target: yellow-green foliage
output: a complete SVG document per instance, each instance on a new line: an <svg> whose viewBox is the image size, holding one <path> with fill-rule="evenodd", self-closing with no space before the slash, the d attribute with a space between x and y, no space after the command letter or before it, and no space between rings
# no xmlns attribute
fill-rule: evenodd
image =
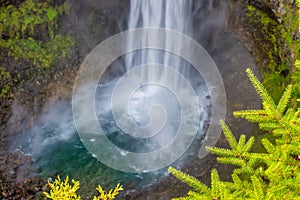
<svg viewBox="0 0 300 200"><path fill-rule="evenodd" d="M49 67L59 58L64 58L68 54L68 50L73 43L72 37L64 36L55 33L57 26L57 18L68 10L68 4L65 3L58 6L52 6L52 1L45 1L41 2L37 0L27 0L16 6L12 5L0 6L0 48L7 50L9 55L18 60L20 59L31 62L38 67Z"/></svg>
<svg viewBox="0 0 300 200"><path fill-rule="evenodd" d="M247 18L249 32L253 31L260 34L253 37L257 46L255 47L259 50L258 63L261 64L261 73L264 85L268 90L276 102L278 101L285 88L292 80L292 75L295 70L293 65L295 61L299 56L300 45L295 35L299 27L299 21L297 15L297 11L289 5L283 5L286 12L281 15L283 16L278 16L278 20L272 18L266 13L252 6L248 6Z"/></svg>
<svg viewBox="0 0 300 200"><path fill-rule="evenodd" d="M18 81L17 79L13 79L9 71L8 71L4 68L0 66L0 98L7 99L8 99L12 98L11 94L11 90L14 84Z"/></svg>
<svg viewBox="0 0 300 200"><path fill-rule="evenodd" d="M61 181L60 177L58 176L56 180L52 183L48 181L48 185L50 188L50 192L44 192L44 194L47 198L55 200L77 200L81 199L81 196L76 193L80 186L80 182L72 179L72 184L69 183L69 177L67 176L64 181ZM93 197L93 200L113 200L119 193L119 192L123 190L123 188L121 184L117 184L117 185L114 189L110 189L109 192L105 192L99 184L96 189L99 193L99 195Z"/></svg>
<svg viewBox="0 0 300 200"><path fill-rule="evenodd" d="M74 199L78 200L82 198L81 197L75 193L79 189L80 185L79 181L72 180L73 185L70 185L69 182L69 177L67 176L64 181L61 181L60 177L58 176L54 183L50 183L48 180L48 186L50 187L50 191L49 193L45 192L44 193L47 198L55 200L69 200Z"/></svg>
<svg viewBox="0 0 300 200"><path fill-rule="evenodd" d="M300 107L292 108L290 102L292 91L292 87L288 86L277 105L261 83L257 79L250 69L247 69L248 76L254 87L262 100L263 109L257 110L250 110L234 112L235 116L247 119L251 122L257 123L261 129L265 130L272 134L275 141L271 141L264 137L261 141L267 153L257 153L251 152L254 142L254 138L250 137L247 141L245 135L240 135L238 141L234 136L224 122L221 123L224 134L230 146L230 149L211 147L206 148L212 153L218 155L218 162L236 166L233 172L232 177L233 182L229 182L221 181L216 170L211 171L211 188L205 185L194 178L175 169L171 168L169 170L172 174L193 188L186 196L178 199L217 199L221 200L236 199L267 199L271 200L276 199L299 199L300 195Z"/></svg>
<svg viewBox="0 0 300 200"><path fill-rule="evenodd" d="M120 193L118 192L123 190L123 188L121 184L120 186L119 182L116 187L113 189L112 189L108 192L104 191L100 185L96 188L97 190L100 194L101 195L95 196L94 196L93 200L112 200Z"/></svg>
<svg viewBox="0 0 300 200"><path fill-rule="evenodd" d="M277 64L276 57L279 49L278 46L278 41L279 33L278 31L282 29L282 28L279 23L275 20L269 17L268 15L257 9L253 6L249 4L248 9L247 16L251 25L251 29L253 25L253 27L254 31L258 31L262 32L260 36L253 38L259 42L259 46L258 47L262 55L266 56L267 60L268 58L268 63L265 67L272 70L273 71L275 71Z"/></svg>
<svg viewBox="0 0 300 200"><path fill-rule="evenodd" d="M49 31L52 38L54 37L54 31L57 25L56 24L57 16L62 15L67 9L67 4L63 4L62 6L58 6L54 7L50 5L51 1L40 2L36 0L26 0L18 6L10 5L1 7L0 19L1 23L1 37L6 37L18 39L26 37L26 34L34 35L38 28L37 25L44 25Z"/></svg>
<svg viewBox="0 0 300 200"><path fill-rule="evenodd" d="M295 66L292 72L291 81L291 82L293 85L293 95L292 102L294 107L298 107L300 106L300 102L296 100L299 99L300 99L300 61L298 58L295 63Z"/></svg>
<svg viewBox="0 0 300 200"><path fill-rule="evenodd" d="M276 72L280 66L280 64L285 64L290 66L291 68L295 60L294 59L298 57L299 53L298 51L300 46L297 42L297 38L294 37L294 35L298 29L299 21L297 15L297 11L289 6L283 5L286 11L282 16L277 16L281 19L276 20L272 18L266 13L258 9L253 6L249 5L248 8L247 16L249 19L250 27L258 30L262 33L260 35L253 38L259 42L259 46L261 53L265 55L269 63L265 66L261 66ZM281 60L276 60L278 56Z"/></svg>

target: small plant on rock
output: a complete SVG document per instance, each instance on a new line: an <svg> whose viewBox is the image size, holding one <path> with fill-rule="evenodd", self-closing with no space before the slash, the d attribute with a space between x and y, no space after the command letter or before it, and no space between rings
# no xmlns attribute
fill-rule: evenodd
<svg viewBox="0 0 300 200"><path fill-rule="evenodd" d="M49 192L44 192L44 194L47 198L55 200L80 200L81 196L76 193L77 191L80 187L80 182L73 179L72 180L72 184L69 183L69 177L67 176L64 181L61 181L60 177L58 176L56 180L52 183L49 180L47 185L51 188ZM99 184L96 190L100 193L98 196L94 196L92 200L113 200L119 193L119 192L123 190L123 188L121 184L117 184L117 186L113 189L109 190L109 192L105 192Z"/></svg>

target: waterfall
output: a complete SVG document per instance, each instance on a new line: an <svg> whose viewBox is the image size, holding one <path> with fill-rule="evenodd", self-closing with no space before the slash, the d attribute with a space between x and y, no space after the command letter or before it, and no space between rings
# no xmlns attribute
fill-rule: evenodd
<svg viewBox="0 0 300 200"><path fill-rule="evenodd" d="M172 29L186 34L190 33L191 29L192 15L192 1L188 0L150 0L152 1L146 0L131 0L130 5L130 11L128 21L128 29L138 28L145 27L159 27L163 28Z"/></svg>
<svg viewBox="0 0 300 200"><path fill-rule="evenodd" d="M192 35L192 1L180 0L130 0L130 11L128 19L128 30L139 28L163 28L172 30L189 35ZM144 83L150 82L153 80L158 80L159 82L168 83L172 80L171 84L175 86L176 90L175 92L184 92L185 86L184 79L176 76L175 76L163 67L169 67L175 70L186 78L191 78L191 67L189 63L185 62L181 58L163 50L153 49L141 49L125 56L125 71L128 72L137 66L143 66L143 69L139 71L138 76L146 81ZM158 103L165 106L169 107L167 116L175 118L181 114L178 109L178 102L175 103L172 99L165 96L164 94L166 91L147 84L135 93L133 97L129 102L128 111L132 120L145 124L145 120L141 120L151 106ZM166 47L167 43L171 43L176 42L175 47L181 51L189 51L189 49L183 49L183 40L171 41L167 34L165 35L155 35L156 39L160 41ZM127 45L129 49L137 43L142 43L142 41L130 36L127 39ZM150 39L149 33L147 33L141 37L146 38L146 46L150 46L152 41ZM165 110L155 116L160 121L164 120L166 110ZM153 63L160 64L161 68L157 70L153 70L153 67L147 65ZM198 82L196 83L197 90L203 89ZM192 71L193 76L195 72L196 71ZM171 104L174 108L170 107ZM170 133L165 134L170 135Z"/></svg>
<svg viewBox="0 0 300 200"><path fill-rule="evenodd" d="M184 34L191 35L192 31L192 23L193 19L192 12L192 1L188 0L130 0L130 11L128 19L128 29L143 28L155 27L158 28L164 28L174 30ZM138 54L132 55L127 57L126 62L126 71L130 70L134 66L140 64L144 64L152 62L159 62L166 66L179 66L174 63L179 61L174 61L170 55L165 53L155 54L157 53L145 50ZM128 38L128 42L127 45L130 46L134 43L141 42L133 38ZM177 48L181 48L181 41L176 41ZM168 37L166 36L165 40L160 42L168 43ZM162 35L157 35L157 39L161 40ZM144 35L143 37L149 38L149 35ZM146 42L151 43L151 41L149 40Z"/></svg>
<svg viewBox="0 0 300 200"><path fill-rule="evenodd" d="M126 49L134 49L124 54L123 67L120 63L114 63L110 66L119 69L125 69L123 74L105 84L98 84L97 93L97 115L105 129L105 133L112 143L122 150L118 150L112 154L116 156L118 161L110 161L105 164L121 171L132 172L148 172L157 170L167 166L183 155L194 139L195 135L201 136L203 132L203 123L206 117L205 107L209 103L204 99L208 94L207 88L199 72L186 60L181 57L181 53L188 55L191 51L190 44L192 40L182 36L183 34L192 35L192 1L180 0L131 0L128 22L126 42ZM111 160L109 155L104 155L96 146L91 148L99 152L98 158L105 162ZM141 34L130 34L130 30L142 30ZM160 43L160 48L151 48L152 43ZM85 140L102 140L92 135ZM105 110L111 101L111 111ZM137 49L138 45L150 47ZM163 32L151 32L159 28ZM82 132L94 131L89 128ZM174 31L178 37L174 41ZM183 138L177 142L179 134ZM171 46L176 53L169 51ZM109 141L102 143L102 147L106 145ZM173 34L169 32L163 30L172 30ZM178 147L175 152L174 146ZM104 95L109 91L109 95ZM159 154L160 150L164 153Z"/></svg>
<svg viewBox="0 0 300 200"><path fill-rule="evenodd" d="M187 157L183 156L197 135L198 143L204 134L204 122L208 117L205 109L210 103L208 89L201 75L189 62L181 57L180 52L187 54L192 53L187 42L179 39L174 41L167 33L155 35L155 39L163 46L159 49L152 48L142 49L137 49L119 57L108 66L104 80L95 78L93 71L85 70L79 70L78 74L88 72L73 95L72 105L67 102L67 106L55 104L50 108L48 113L44 113L33 129L27 131L12 139L12 149L18 148L27 153L31 153L36 160L35 164L43 176L51 176L56 173L74 175L83 170L82 177L90 181L88 177L97 174L93 179L94 183L98 181L97 177L106 177L108 184L117 179L125 180L129 179L134 180L142 174L143 184L147 184L157 177L161 178L167 174L166 167L178 160L182 163ZM131 0L128 21L128 27L123 31L146 28L161 28L192 36L194 31L192 25L193 19L192 0ZM128 36L124 43L127 48L146 41L146 46L151 46L153 37L146 32L141 39ZM110 58L98 53L96 48L86 58L81 67L90 66L98 62L98 58ZM178 55L164 49L171 44L179 53ZM103 129L103 133L93 132L99 126ZM88 127L88 131L79 132L82 127ZM179 134L181 129L181 139L175 139ZM194 155L194 148L188 152ZM138 81L142 81L142 84L135 86ZM92 97L93 101L89 101L88 97ZM104 146L112 143L112 147ZM98 150L94 153L90 148ZM122 150L111 153L115 149ZM78 135L74 134L77 130L73 127L77 128ZM96 121L97 126L93 126Z"/></svg>
<svg viewBox="0 0 300 200"><path fill-rule="evenodd" d="M108 160L112 158L110 150L96 142L103 140L103 136L97 133L89 135L84 133L95 130L92 123L97 122L104 131L105 138L110 140L104 143L111 143L117 146L110 149L117 148L123 149L117 153L128 165L120 164L116 167L103 162L112 168L127 172L148 172L157 170L167 166L183 155L187 147L180 143L176 144L182 152L171 150L165 151L167 146L174 146L172 142L184 125L188 124L183 141L188 139L193 140L195 136L192 132L197 132L198 139L203 133L203 122L207 116L204 108L210 103L205 99L208 94L207 88L200 74L194 69L190 63L179 56L163 49L152 49L148 48L129 52L108 67L117 68L110 71L106 81L94 80L90 73L86 76L89 82L81 85L76 92L77 102L73 94L73 113L69 110L71 105L61 106L56 103L48 112L41 115L40 120L33 128L25 132L18 137L13 137L12 148L19 148L26 152L31 153L38 160L44 157L46 149L56 148L61 143L66 143L73 138L76 126L80 138L86 147L96 144L97 148L101 145L100 152L108 155L98 155L87 148L95 158L104 158ZM192 36L192 1L188 0L131 0L127 30L139 28L163 28ZM155 35L155 40L160 42L164 48L171 44L177 49L189 54L190 48L182 48L187 44L180 40L172 41L168 34ZM142 42L137 38L128 37L125 43L127 47ZM97 60L88 60L94 57L88 55L81 67L91 63L98 63ZM142 36L151 46L153 36L146 34ZM78 127L78 120L81 126L90 128L81 135ZM147 153L152 156L146 163L144 157L136 158ZM88 96L95 97L95 103L87 101ZM165 157L154 153L164 149ZM143 80L143 84L133 86L137 81ZM134 155L132 161L126 156L131 153ZM93 111L89 108L95 108L96 118L92 116ZM78 151L78 144L74 146L70 145L70 149L74 148ZM164 158L172 159L162 165ZM96 54L95 59L103 57L103 55ZM24 136L28 137L27 141L23 140ZM59 113L64 110L65 116ZM77 120L76 113L80 113ZM58 157L64 155L63 151ZM43 167L48 163L43 162ZM72 119L76 120L75 125Z"/></svg>

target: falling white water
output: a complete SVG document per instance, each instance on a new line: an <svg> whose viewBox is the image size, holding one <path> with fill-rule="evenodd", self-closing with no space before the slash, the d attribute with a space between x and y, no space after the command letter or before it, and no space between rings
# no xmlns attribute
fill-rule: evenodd
<svg viewBox="0 0 300 200"><path fill-rule="evenodd" d="M130 5L130 12L128 22L128 29L138 28L145 27L157 27L171 29L187 34L191 32L192 28L191 26L192 22L192 1L188 0L131 0Z"/></svg>
<svg viewBox="0 0 300 200"><path fill-rule="evenodd" d="M143 28L152 28L150 27L171 29L191 36L192 30L192 23L193 19L192 12L192 1L188 0L131 0L130 5L130 12L128 20L128 29ZM130 70L133 66L145 64L153 62L159 62L166 66L172 67L179 68L180 64L178 60L174 60L169 54L164 53L159 54L155 54L155 52L151 51L144 50L138 54L132 55L127 57L126 62L126 71ZM134 38L128 38L128 42L127 44L129 48L134 43L142 42ZM176 43L176 48L182 50L182 41L170 41ZM165 36L165 40L163 41L165 44L169 43L167 34ZM146 46L150 46L152 41L148 39ZM164 36L161 35L157 35L158 40ZM149 38L149 35L143 35L143 37ZM166 75L162 72L161 76ZM181 71L185 68L181 67ZM188 51L188 48L183 50Z"/></svg>
<svg viewBox="0 0 300 200"><path fill-rule="evenodd" d="M192 27L191 27L193 19L192 14L192 1L182 0L131 0L130 5L130 11L128 21L128 29L143 28L164 28L174 30L188 35L192 35ZM184 80L177 77L173 74L169 74L167 70L163 67L158 73L150 67L146 65L153 63L158 63L164 66L169 67L174 69L187 78L191 79L195 72L190 70L191 66L180 58L162 50L141 49L142 50L129 54L125 57L125 66L126 72L130 71L133 67L143 65L145 69L140 72L139 77L144 79L146 82L154 79L154 77L158 78L160 82L164 82L172 77L172 83L182 94L180 95L185 95ZM167 104L173 101L170 98L161 98L164 96L159 89L159 87L152 87L150 83L149 85L140 90L134 94L134 98L129 101L128 111L133 120L135 120L139 123L146 123L140 120L146 114L145 109L149 109L155 102L147 101L145 98L146 95L148 99L153 99L163 104ZM171 41L167 34L165 35L157 35L154 37L165 45L170 44L174 44L175 48L181 51L189 51L189 49L183 49L182 41ZM137 38L133 38L129 36L127 40L127 45L130 50L137 43L143 42ZM169 117L179 116L177 105L173 102L173 109L168 112ZM145 46L151 46L150 36L146 34L142 36L146 41ZM196 87L194 89L198 90L198 94L204 91L203 87L196 83ZM164 116L164 112L161 112L161 115L156 115L156 117L160 117ZM198 82L195 79L191 81ZM142 106L144 109L140 109Z"/></svg>
<svg viewBox="0 0 300 200"><path fill-rule="evenodd" d="M155 78L161 82L171 80L181 94L173 94L168 88L155 84L143 85L132 92L130 99L116 97L117 105L126 105L128 112L124 113L124 124L131 125L127 121L134 121L139 128L147 127L151 137L139 138L128 136L128 132L123 132L112 115L111 101L114 89L119 79L119 74L109 74L110 81L103 82L94 80L98 86L95 97L96 101L96 111L99 123L105 131L107 137L117 146L125 150L124 157L128 152L147 153L162 149L171 142L180 126L181 106L190 105L190 96L186 96L182 105L178 104L177 96L188 94L185 90L183 79L173 77L164 67L160 71L147 68L147 64L156 64L174 69L181 75L187 79L195 91L201 112L198 136L203 135L203 122L207 118L207 114L204 110L210 103L209 99L205 99L209 93L202 78L188 62L178 56L160 49L143 49L124 55L121 62L114 63L109 67L126 68L125 74L138 66L145 65L146 67L137 75L146 81ZM49 175L60 172L69 173L69 169L75 173L89 164L86 175L90 169L95 170L102 176L106 173L112 173L105 166L98 167L99 163L95 164L95 160L89 154L76 136L71 111L63 105L67 112L58 105L53 105L58 109L52 109L41 118L47 120L42 120L32 129L27 131L12 139L12 149L19 148L25 152L31 153L37 161L36 164L43 174ZM192 36L192 1L188 0L131 0L130 13L128 20L128 29L148 27L157 27L171 29ZM170 41L167 35L157 35L158 40L164 39L163 44L173 43L175 47L183 51L191 51L188 49L182 49L183 41ZM87 84L83 84L81 97L85 98L86 91L95 89ZM128 38L127 42L128 48L135 43L141 42L135 38ZM83 112L81 118L90 119L91 112ZM82 102L80 110L87 110L87 103ZM194 109L188 112L193 117ZM65 118L59 111L67 113ZM92 138L90 142L96 142L97 138ZM53 127L60 128L53 131ZM127 130L134 129L129 126ZM174 156L175 152L169 152ZM148 38L147 34L142 36ZM80 154L81 158L76 157ZM189 120L193 122L198 120ZM136 170L140 172L141 168ZM130 84L130 80L126 83Z"/></svg>
<svg viewBox="0 0 300 200"><path fill-rule="evenodd" d="M177 0L169 1L138 1L132 0L128 22L128 29L134 29L143 30L137 34L127 34L120 43L126 46L111 48L115 49L126 49L115 57L120 59L108 66L114 68L109 72L110 79L98 82L95 96L92 89L89 95L84 95L88 88L78 88L73 98L76 111L76 122L83 129L79 130L80 137L85 141L90 151L94 152L95 157L114 169L133 173L149 172L161 169L171 164L182 156L188 149L197 135L203 135L203 123L206 117L205 107L207 103L208 90L200 74L188 61L180 56L184 55L186 59L191 52L193 40L187 40L183 34L191 35L192 13L192 1ZM101 43L83 63L81 68L88 68L82 72L89 71L90 63L99 63L97 50L101 49ZM93 106L87 109L81 105L94 105L93 96L97 97L95 103L96 115L90 115L93 111ZM98 118L86 127L88 117ZM174 31L179 37L174 37L164 29ZM81 101L87 96L92 97L90 102ZM154 41L161 45L156 48L151 46ZM151 32L151 28L159 28L160 32ZM98 128L97 119L101 126L100 130ZM144 159L147 154L148 159ZM176 146L176 150L172 149Z"/></svg>
<svg viewBox="0 0 300 200"><path fill-rule="evenodd" d="M12 151L17 148L27 153L32 154L35 161L34 166L38 169L36 173L46 178L50 177L54 178L56 173L64 176L68 175L81 181L85 191L92 193L91 189L96 187L100 183L108 187L112 187L119 181L125 186L130 185L136 189L140 186L144 186L150 183L159 183L168 170L164 169L157 173L137 174L122 173L102 164L94 158L94 154L89 153L76 133L72 114L69 102L55 102L49 108L48 112L41 115L35 125L30 129L10 138L10 146ZM249 89L242 85L236 88L237 81L231 77L239 78L243 70L242 66L255 66L250 54L241 46L240 42L225 34L220 34L225 26L228 1L161 0L131 0L129 16L126 20L128 25L125 29L130 29L146 27L158 27L170 29L192 36L197 36L196 40L200 42L217 60L229 86L232 99L228 102L233 103L249 102ZM156 85L143 86L135 91L129 101L120 98L120 104L128 104L129 118L143 126L149 122L147 116L148 108L158 103L163 106L171 121L163 121L168 125L163 133L152 140L128 138L117 126L112 116L106 113L112 112L110 106L113 87L120 77L120 71L124 74L139 65L156 63L170 67L178 71L190 80L201 106L208 106L210 102L207 89L203 80L188 63L177 56L162 50L149 49L130 53L120 59L116 66L117 70L107 74L113 80L100 82L96 81L99 85L96 97L96 103L98 119L110 140L124 150L123 156L127 155L126 151L146 153L165 147L174 136L174 132L179 126L176 122L179 109L174 95L164 88L160 88ZM179 166L189 162L193 166L200 164L196 158L199 150L192 149L173 165ZM151 74L152 71L144 70L139 76L149 80L153 76L158 74ZM94 8L93 1L82 1L82 7ZM162 80L167 79L168 74L163 69L157 76ZM136 38L128 38L127 43L128 47L140 41ZM94 89L87 84L82 87L82 98L85 98L85 90ZM202 114L199 129L202 127L208 112L204 111ZM181 49L183 45L181 40L173 41L175 47ZM86 111L81 117L88 119L91 113ZM154 118L165 117L154 111ZM20 111L16 109L13 115L17 119ZM219 7L214 6L212 2L221 2ZM157 35L157 40L168 36ZM81 109L86 110L87 104L83 104ZM190 49L182 49L190 54ZM90 142L95 142L97 138L92 138ZM165 38L164 44L168 43L168 38ZM85 25L87 20L81 20ZM195 155L191 160L189 155ZM83 16L76 16L75 19L80 18ZM88 2L93 2L90 6ZM247 94L242 93L247 90ZM243 81L242 76L239 80Z"/></svg>

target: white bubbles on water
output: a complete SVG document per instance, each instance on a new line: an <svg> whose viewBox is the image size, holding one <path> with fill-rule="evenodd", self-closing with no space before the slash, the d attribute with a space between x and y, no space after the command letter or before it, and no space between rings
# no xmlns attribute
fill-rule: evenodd
<svg viewBox="0 0 300 200"><path fill-rule="evenodd" d="M82 64L75 83L73 95L73 111L78 133L87 149L93 154L97 155L97 159L109 167L122 171L136 173L156 171L171 164L182 156L188 149L199 132L203 131L203 112L205 112L205 97L210 95L212 106L211 113L214 120L224 119L226 98L222 79L215 64L205 50L196 42L184 34L170 30L158 28L144 28L126 31L112 37L97 46L86 58ZM150 49L162 51L158 54L138 52L136 56L128 56L136 62L131 68L125 67L126 71L113 79L100 82L103 75L109 66L121 56L137 49ZM215 143L221 130L217 124L212 124L208 129L208 134L215 134L214 141L205 138L204 142ZM139 42L131 44L130 49L127 43L128 39L138 38ZM178 62L172 62L170 53L183 59ZM197 82L196 73L199 79L203 78L206 85L192 83ZM213 104L217 102L222 109L216 110ZM150 59L139 59L148 54ZM180 41L179 46L174 44L174 41ZM164 36L157 39L157 35ZM207 92L203 96L203 89ZM90 141L95 138L95 142Z"/></svg>

